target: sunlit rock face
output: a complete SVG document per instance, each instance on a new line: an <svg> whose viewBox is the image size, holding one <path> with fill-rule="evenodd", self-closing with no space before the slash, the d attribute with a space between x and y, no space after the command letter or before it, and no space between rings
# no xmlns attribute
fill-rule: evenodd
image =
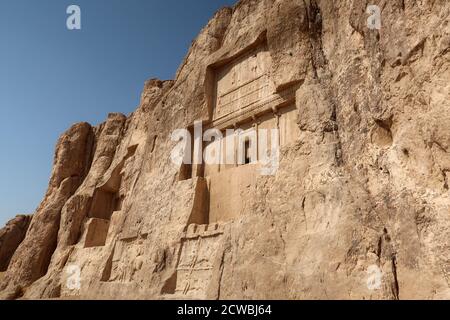
<svg viewBox="0 0 450 320"><path fill-rule="evenodd" d="M4 228L0 230L0 272L5 272L8 268L11 259L14 253L25 237L31 220L31 216L23 215L19 215L15 217L15 218L8 222Z"/></svg>
<svg viewBox="0 0 450 320"><path fill-rule="evenodd" d="M93 128L85 123L74 125L57 143L53 172L47 193L0 281L1 298L146 299L450 299L450 204L449 189L450 167L450 30L448 1L372 1L381 11L367 10L366 0L331 1L241 0L232 8L220 9L199 34L173 81L148 80L144 88L140 105L132 115L110 114L105 123ZM177 163L170 158L179 142L171 138L176 129L195 134L201 124L200 135L212 129L224 139L193 139L187 148L198 162ZM277 145L276 168L265 172L263 160ZM213 154L217 162L204 162L203 154Z"/></svg>

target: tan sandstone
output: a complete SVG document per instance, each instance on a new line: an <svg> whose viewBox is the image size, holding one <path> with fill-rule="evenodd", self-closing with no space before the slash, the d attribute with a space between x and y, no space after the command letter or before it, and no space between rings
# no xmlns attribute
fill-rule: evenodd
<svg viewBox="0 0 450 320"><path fill-rule="evenodd" d="M15 217L15 218L8 222L4 228L0 230L0 272L6 271L9 265L11 259L16 250L21 243L25 237L27 231L31 220L31 216L23 215L19 215Z"/></svg>
<svg viewBox="0 0 450 320"><path fill-rule="evenodd" d="M112 114L97 128L84 123L74 125L58 142L48 192L35 213L25 238L16 251L0 284L0 297L11 299L81 298L100 299L450 299L450 112L450 3L446 0L415 0L371 1L382 9L382 29L373 31L367 27L366 0L241 0L233 7L219 10L193 43L173 81L149 80L145 85L139 107L132 115ZM174 165L169 158L177 142L170 139L175 129L192 130L199 119L206 129L279 129L280 157L279 169L272 175L261 175L261 166L245 159L222 165ZM263 158L260 135L254 144L242 143L258 159ZM220 153L231 143L228 139L222 144L205 144ZM80 286L73 285L79 272Z"/></svg>

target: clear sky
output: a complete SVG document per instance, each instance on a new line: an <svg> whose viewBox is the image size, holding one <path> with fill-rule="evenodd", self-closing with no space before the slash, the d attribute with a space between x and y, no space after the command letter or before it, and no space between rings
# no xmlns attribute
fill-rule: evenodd
<svg viewBox="0 0 450 320"><path fill-rule="evenodd" d="M193 40L218 8L235 4L236 0L38 0L0 0L0 109L2 118L0 129L0 226L18 213L33 213L44 195L50 174L55 144L59 136L75 122L85 121L95 125L105 120L109 112L121 112L129 115L137 107L144 82L149 78L172 79ZM66 26L66 9L71 3L81 7L82 30L69 31Z"/></svg>

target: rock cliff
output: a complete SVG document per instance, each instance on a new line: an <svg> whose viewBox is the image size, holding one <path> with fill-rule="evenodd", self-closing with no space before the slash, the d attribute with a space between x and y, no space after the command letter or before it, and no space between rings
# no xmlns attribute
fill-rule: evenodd
<svg viewBox="0 0 450 320"><path fill-rule="evenodd" d="M0 230L0 272L6 271L12 257L14 253L25 237L27 231L31 220L31 216L19 215L12 220L8 222L4 228Z"/></svg>
<svg viewBox="0 0 450 320"><path fill-rule="evenodd" d="M0 241L1 262L15 251L0 284L0 298L8 299L72 298L77 299L171 299L188 298L211 299L450 299L450 3L446 0L343 0L241 0L233 7L218 11L192 44L173 81L149 80L145 85L139 107L132 115L110 114L106 122L94 128L86 123L76 124L58 139L48 191L33 217L23 242L21 226L11 242ZM200 165L174 164L170 156L177 142L170 138L176 129L191 130L198 119L207 127L274 127L281 130L279 165L274 175L257 174L250 165L213 168ZM380 7L381 29L369 28L368 5Z"/></svg>

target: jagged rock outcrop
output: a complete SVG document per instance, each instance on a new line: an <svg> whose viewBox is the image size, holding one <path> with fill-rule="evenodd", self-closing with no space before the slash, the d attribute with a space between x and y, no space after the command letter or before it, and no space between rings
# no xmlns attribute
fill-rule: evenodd
<svg viewBox="0 0 450 320"><path fill-rule="evenodd" d="M15 217L15 218L8 222L4 228L0 230L0 272L6 271L13 255L16 250L25 237L27 231L31 220L31 216L23 215L19 215Z"/></svg>
<svg viewBox="0 0 450 320"><path fill-rule="evenodd" d="M59 140L49 190L34 216L28 234L15 253L0 286L1 298L90 298L167 299L188 298L233 299L450 299L450 202L448 182L450 174L450 30L448 1L372 1L381 8L382 30L368 28L367 1L285 0L241 0L232 8L221 9L196 38L174 81L151 80L146 83L139 108L132 115L111 114L105 123L95 128L87 124L77 124ZM178 129L193 130L196 119L208 127L279 128L280 136L279 169L272 175L259 175L251 164L226 166L176 165L170 159L177 141L171 141L172 133Z"/></svg>
<svg viewBox="0 0 450 320"><path fill-rule="evenodd" d="M2 289L7 297L18 297L23 294L23 288L29 285L47 273L47 269L54 251L57 245L57 238L61 216L61 209L77 189L87 173L89 169L90 154L94 140L91 126L85 122L74 126L59 139L55 153L53 168L48 189L44 199L33 217L26 236L13 257L4 280L10 285L7 289L3 284Z"/></svg>

